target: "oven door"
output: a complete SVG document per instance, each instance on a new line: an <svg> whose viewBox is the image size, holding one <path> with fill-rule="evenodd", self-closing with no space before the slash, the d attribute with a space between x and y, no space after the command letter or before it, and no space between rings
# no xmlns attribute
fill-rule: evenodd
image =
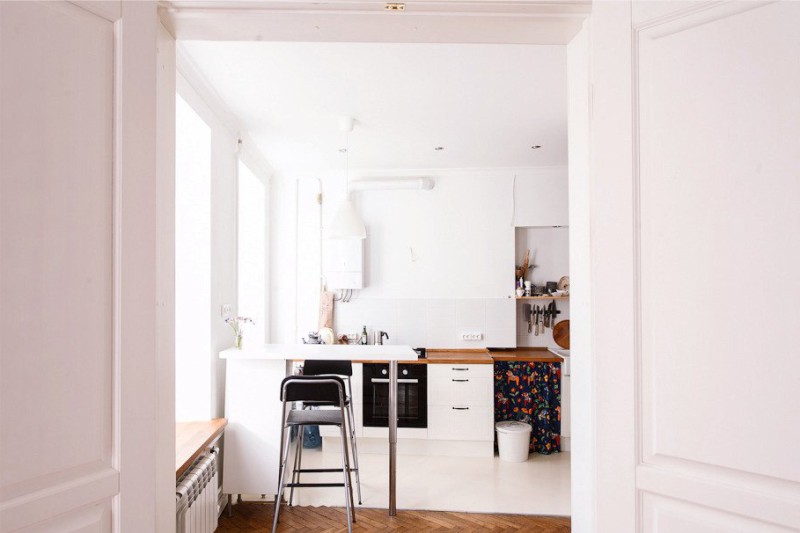
<svg viewBox="0 0 800 533"><path fill-rule="evenodd" d="M407 428L427 428L427 374L425 365L413 365L421 368L409 369L410 365L400 365L398 372L402 377L398 377L398 427ZM363 426L368 427L388 427L389 389L388 365L365 364L363 382Z"/></svg>

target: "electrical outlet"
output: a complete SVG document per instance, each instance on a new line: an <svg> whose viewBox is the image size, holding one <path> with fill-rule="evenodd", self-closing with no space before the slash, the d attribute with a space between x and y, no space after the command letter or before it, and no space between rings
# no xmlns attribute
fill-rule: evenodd
<svg viewBox="0 0 800 533"><path fill-rule="evenodd" d="M481 333L462 333L461 336L461 340L466 341L479 341L483 339L483 334Z"/></svg>
<svg viewBox="0 0 800 533"><path fill-rule="evenodd" d="M231 318L232 314L232 305L230 304L222 304L221 307L221 315L223 319Z"/></svg>

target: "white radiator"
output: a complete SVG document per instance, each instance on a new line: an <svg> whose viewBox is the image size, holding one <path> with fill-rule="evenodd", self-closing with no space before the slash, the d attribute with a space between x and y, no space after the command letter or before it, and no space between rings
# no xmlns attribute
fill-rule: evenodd
<svg viewBox="0 0 800 533"><path fill-rule="evenodd" d="M211 448L205 454L200 456L180 480L176 487L176 514L176 533L212 533L216 530L218 522L218 470L217 466L218 448Z"/></svg>

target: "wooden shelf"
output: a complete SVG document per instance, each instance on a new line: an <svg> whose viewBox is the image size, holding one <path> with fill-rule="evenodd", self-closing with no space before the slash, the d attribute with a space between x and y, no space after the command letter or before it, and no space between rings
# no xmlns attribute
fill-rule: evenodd
<svg viewBox="0 0 800 533"><path fill-rule="evenodd" d="M222 434L227 423L227 419L220 418L207 421L185 422L176 423L176 478L180 477L191 465L194 460L212 443Z"/></svg>
<svg viewBox="0 0 800 533"><path fill-rule="evenodd" d="M563 296L528 296L516 297L516 300L562 300L569 299L569 295L565 295Z"/></svg>

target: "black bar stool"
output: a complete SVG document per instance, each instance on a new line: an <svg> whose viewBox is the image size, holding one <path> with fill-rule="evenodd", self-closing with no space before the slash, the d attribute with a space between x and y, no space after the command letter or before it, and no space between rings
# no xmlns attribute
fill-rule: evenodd
<svg viewBox="0 0 800 533"><path fill-rule="evenodd" d="M362 504L357 446L357 441L355 433L355 415L353 409L351 378L353 374L352 360L305 360L303 366L303 376L316 376L333 375L343 378L347 386L347 395L345 399L345 404L347 408L347 423L354 467L350 472L355 472L358 503ZM304 407L334 405L329 403L321 402L304 402ZM295 459L295 469L298 470L301 459L302 441ZM290 490L289 505L292 505L293 490ZM299 482L299 473L296 478ZM295 481L293 474L293 482Z"/></svg>
<svg viewBox="0 0 800 533"><path fill-rule="evenodd" d="M282 381L280 398L283 403L282 412L284 422L281 429L281 443L278 478L278 491L275 501L275 508L272 532L276 531L279 518L280 504L285 487L345 487L345 493L348 533L352 533L352 523L355 517L352 489L350 482L349 460L345 429L346 396L343 378L336 376L303 376L289 376ZM331 425L340 427L342 442L342 465L343 483L286 483L286 475L291 433L290 428L297 426L301 436L305 425ZM286 409L293 402L320 402L339 408L319 410ZM325 472L338 472L340 469L302 469L296 468L296 472L320 473Z"/></svg>

